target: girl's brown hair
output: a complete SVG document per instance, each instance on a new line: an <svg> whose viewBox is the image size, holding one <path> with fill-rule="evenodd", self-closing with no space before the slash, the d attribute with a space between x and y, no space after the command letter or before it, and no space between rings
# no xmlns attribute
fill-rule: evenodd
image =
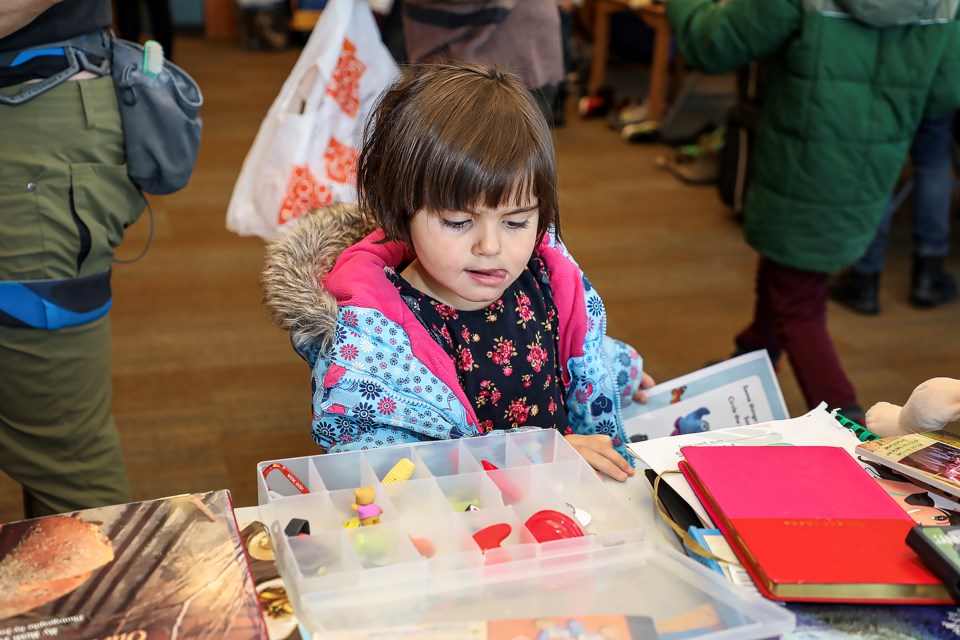
<svg viewBox="0 0 960 640"><path fill-rule="evenodd" d="M409 222L418 211L471 211L479 205L491 208L513 204L522 205L529 195L538 203L538 240L551 225L559 238L559 221L556 181L556 161L551 132L535 99L519 78L498 68L457 62L424 64L407 68L400 79L382 94L366 125L363 147L358 159L357 182L360 208L372 215L389 240L399 240L411 244Z"/></svg>

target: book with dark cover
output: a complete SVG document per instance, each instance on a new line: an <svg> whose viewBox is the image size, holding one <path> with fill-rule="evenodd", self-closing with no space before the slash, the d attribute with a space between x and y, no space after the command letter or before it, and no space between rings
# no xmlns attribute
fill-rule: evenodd
<svg viewBox="0 0 960 640"><path fill-rule="evenodd" d="M0 529L0 639L15 640L50 637L73 639L118 638L161 640L172 638L221 638L233 640L268 638L228 492L216 491L92 509L5 524Z"/></svg>
<svg viewBox="0 0 960 640"><path fill-rule="evenodd" d="M960 526L939 527L935 526L915 526L910 531L906 539L908 546L915 551L927 567L942 580L955 599L960 600Z"/></svg>
<svg viewBox="0 0 960 640"><path fill-rule="evenodd" d="M905 537L915 522L865 472L843 449L835 447L700 447L683 447L682 471L763 595L777 600L835 602L942 603L953 602L942 583L928 570L905 544Z"/></svg>

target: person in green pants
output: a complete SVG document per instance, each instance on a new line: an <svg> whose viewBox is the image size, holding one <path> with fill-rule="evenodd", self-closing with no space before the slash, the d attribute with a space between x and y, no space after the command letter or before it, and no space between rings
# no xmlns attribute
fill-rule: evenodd
<svg viewBox="0 0 960 640"><path fill-rule="evenodd" d="M734 338L738 353L765 348L774 358L786 352L809 408L823 401L857 421L864 419L854 386L845 374L827 330L828 274L848 266L863 255L877 230L920 119L943 117L960 103L960 23L956 22L959 0L726 0L666 0L667 17L685 62L706 73L728 72L762 58L771 66L754 148L753 175L744 206L745 240L760 254L753 321Z"/></svg>
<svg viewBox="0 0 960 640"><path fill-rule="evenodd" d="M109 70L109 55L102 48L111 19L110 0L18 0L0 5L0 247L0 468L24 487L24 513L29 517L131 501L131 495L111 406L110 271L115 248L122 240L125 228L136 220L144 208L143 196L127 177L117 100ZM85 63L79 70L71 66L77 54L61 43L78 41Z"/></svg>

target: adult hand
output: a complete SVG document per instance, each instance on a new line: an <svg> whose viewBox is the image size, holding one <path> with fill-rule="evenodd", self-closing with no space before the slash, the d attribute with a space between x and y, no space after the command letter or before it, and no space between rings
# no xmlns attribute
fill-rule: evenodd
<svg viewBox="0 0 960 640"><path fill-rule="evenodd" d="M604 435L585 435L571 434L564 437L594 469L616 480L623 482L630 476L634 475L635 471L628 461L613 448L611 437Z"/></svg>
<svg viewBox="0 0 960 640"><path fill-rule="evenodd" d="M644 390L654 386L656 384L653 378L648 373L643 372L638 390L633 397L633 401L644 404L649 400Z"/></svg>
<svg viewBox="0 0 960 640"><path fill-rule="evenodd" d="M0 4L0 38L3 38L17 31L31 22L44 11L63 0L3 0Z"/></svg>

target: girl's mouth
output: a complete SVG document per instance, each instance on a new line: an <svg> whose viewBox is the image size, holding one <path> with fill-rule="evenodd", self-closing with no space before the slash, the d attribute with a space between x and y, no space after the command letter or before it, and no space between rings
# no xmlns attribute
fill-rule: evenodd
<svg viewBox="0 0 960 640"><path fill-rule="evenodd" d="M501 269L483 269L475 270L467 269L466 272L472 279L482 284L495 285L500 284L507 278L508 272Z"/></svg>

